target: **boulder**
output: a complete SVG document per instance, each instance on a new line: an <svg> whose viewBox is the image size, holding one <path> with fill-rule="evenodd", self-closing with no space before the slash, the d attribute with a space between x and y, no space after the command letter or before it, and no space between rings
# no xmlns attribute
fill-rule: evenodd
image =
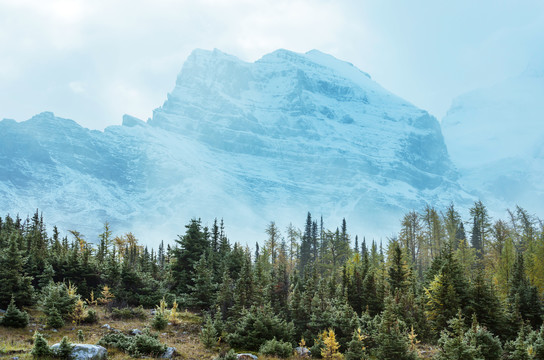
<svg viewBox="0 0 544 360"><path fill-rule="evenodd" d="M107 359L107 352L106 348L98 345L84 344L73 344L73 349L71 354L73 360L103 360ZM61 344L55 344L51 346L51 351L56 351Z"/></svg>
<svg viewBox="0 0 544 360"><path fill-rule="evenodd" d="M252 354L247 353L243 353L241 354L237 354L237 359L240 360L257 360L258 358L257 356Z"/></svg>
<svg viewBox="0 0 544 360"><path fill-rule="evenodd" d="M142 331L138 329L133 329L130 331L130 335L134 335L133 336L137 335L141 335L142 333Z"/></svg>
<svg viewBox="0 0 544 360"><path fill-rule="evenodd" d="M302 357L310 357L311 355L311 350L305 347L296 347L295 350L297 354L298 355Z"/></svg>
<svg viewBox="0 0 544 360"><path fill-rule="evenodd" d="M109 324L105 324L100 327L103 328L104 328L108 330L112 330L112 328Z"/></svg>
<svg viewBox="0 0 544 360"><path fill-rule="evenodd" d="M174 355L176 351L176 348L174 347L168 347L165 352L161 357L162 358L167 359L171 359Z"/></svg>

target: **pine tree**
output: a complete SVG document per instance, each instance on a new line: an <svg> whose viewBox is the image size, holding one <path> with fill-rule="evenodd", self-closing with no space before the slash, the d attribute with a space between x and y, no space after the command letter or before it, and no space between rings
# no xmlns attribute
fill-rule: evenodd
<svg viewBox="0 0 544 360"><path fill-rule="evenodd" d="M476 257L477 255L478 259L482 259L483 257L483 242L481 232L481 227L478 221L478 217L474 217L474 221L472 230L471 241L472 248L474 248L476 252Z"/></svg>
<svg viewBox="0 0 544 360"><path fill-rule="evenodd" d="M439 353L433 358L436 360L480 360L484 359L481 357L477 348L471 344L465 336L465 321L460 310L459 309L457 317L453 318L448 322L452 330L450 331L446 329L442 331L441 336L438 342L439 346Z"/></svg>
<svg viewBox="0 0 544 360"><path fill-rule="evenodd" d="M389 253L390 259L389 261L390 265L388 271L388 278L389 286L391 294L395 294L397 292L401 292L408 286L407 282L409 274L407 265L404 261L402 250L398 242L394 238L389 245Z"/></svg>
<svg viewBox="0 0 544 360"><path fill-rule="evenodd" d="M12 298L6 312L2 318L0 318L0 325L2 326L16 328L23 328L28 325L29 319L28 313L20 310L16 307L14 297Z"/></svg>
<svg viewBox="0 0 544 360"><path fill-rule="evenodd" d="M241 314L242 310L250 308L253 304L254 300L254 286L252 268L251 264L251 260L249 254L245 254L243 258L243 262L239 278L236 283L234 295L234 310L233 308L235 314Z"/></svg>
<svg viewBox="0 0 544 360"><path fill-rule="evenodd" d="M220 286L217 298L217 306L218 306L223 318L222 321L231 317L231 309L234 304L234 295L233 290L234 286L230 276L227 268L223 273L222 281Z"/></svg>
<svg viewBox="0 0 544 360"><path fill-rule="evenodd" d="M33 293L33 288L31 284L32 278L24 275L24 262L21 251L19 249L19 244L21 240L20 236L17 232L13 232L9 238L7 249L0 253L0 307L4 307L8 305L13 295L17 306L32 305Z"/></svg>
<svg viewBox="0 0 544 360"><path fill-rule="evenodd" d="M530 284L529 280L526 275L523 254L519 253L513 268L510 284L509 298L508 299L515 312L521 316L523 320L529 321L533 327L539 326L542 321L542 306L536 288Z"/></svg>
<svg viewBox="0 0 544 360"><path fill-rule="evenodd" d="M207 348L212 348L217 345L218 341L218 335L215 328L211 318L212 317L208 316L207 315L205 323L201 330L200 339L203 345Z"/></svg>
<svg viewBox="0 0 544 360"><path fill-rule="evenodd" d="M194 266L194 274L192 280L193 285L189 285L189 293L188 304L198 309L208 309L215 301L215 291L217 286L213 281L213 271L209 265L205 255L202 255L199 261Z"/></svg>
<svg viewBox="0 0 544 360"><path fill-rule="evenodd" d="M369 337L363 333L359 327L358 329L353 332L352 340L349 342L347 351L345 354L345 360L365 360L370 358L367 352L365 340Z"/></svg>
<svg viewBox="0 0 544 360"><path fill-rule="evenodd" d="M193 279L194 275L194 266L207 251L209 244L201 229L201 224L200 220L192 219L190 223L186 226L187 230L185 236L178 236L180 240L175 240L179 246L174 249L174 256L176 260L172 266L171 272L175 282L175 287L178 292L183 294L188 293L190 287L194 285Z"/></svg>
<svg viewBox="0 0 544 360"><path fill-rule="evenodd" d="M506 323L506 319L503 308L503 305L496 293L494 286L489 280L485 279L484 270L480 268L476 270L476 276L471 290L472 292L472 309L482 325L490 329L492 333L497 334L506 335L504 332Z"/></svg>
<svg viewBox="0 0 544 360"><path fill-rule="evenodd" d="M468 343L472 346L477 349L478 355L477 357L486 360L492 360L499 359L502 354L502 348L500 340L484 327L483 327L478 323L476 315L473 315L473 320L472 327L465 333L465 337Z"/></svg>
<svg viewBox="0 0 544 360"><path fill-rule="evenodd" d="M37 331L36 331L34 335L34 343L33 347L31 351L32 356L36 358L43 358L52 355L51 351L46 340L45 339L42 334Z"/></svg>
<svg viewBox="0 0 544 360"><path fill-rule="evenodd" d="M393 310L394 304L392 298L388 298L385 309L381 316L381 322L379 326L379 331L376 340L377 344L376 357L382 360L413 360L417 359L417 353L411 350L408 335L402 328L402 323L395 315Z"/></svg>

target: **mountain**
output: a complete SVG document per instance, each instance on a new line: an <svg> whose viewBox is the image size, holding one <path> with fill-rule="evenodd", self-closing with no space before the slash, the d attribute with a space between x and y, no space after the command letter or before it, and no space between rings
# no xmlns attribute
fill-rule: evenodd
<svg viewBox="0 0 544 360"><path fill-rule="evenodd" d="M219 51L195 50L185 62L172 92L147 122L125 115L121 126L108 127L102 132L85 129L73 121L56 117L51 113L42 113L25 122L0 121L0 196L6 200L0 203L0 211L7 213L43 211L51 223L59 224L65 229L78 229L94 241L104 221L112 223L114 231L135 231L136 235L151 241L167 240L184 231L183 225L192 217L201 217L209 226L214 217L224 218L229 234L242 241L261 240L267 222L274 220L282 227L289 223L302 224L308 211L325 219L325 227L335 228L344 216L352 233L386 237L396 231L403 213L429 203L439 207L454 202L461 205L471 199L458 185L456 171L451 162L437 120L424 111L389 92L351 64L315 50L302 54L280 49L251 64Z"/></svg>
<svg viewBox="0 0 544 360"><path fill-rule="evenodd" d="M442 123L445 139L453 161L458 166L461 175L460 182L467 188L474 189L479 197L495 209L503 211L507 208L511 209L517 204L532 212L540 213L544 212L544 185L541 181L544 177L544 107L541 102L544 97L544 69L541 62L535 61L521 74L488 88L473 91L456 98Z"/></svg>

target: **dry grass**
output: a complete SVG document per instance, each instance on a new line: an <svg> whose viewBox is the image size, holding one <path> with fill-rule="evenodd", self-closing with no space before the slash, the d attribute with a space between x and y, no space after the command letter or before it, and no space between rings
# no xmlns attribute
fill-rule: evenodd
<svg viewBox="0 0 544 360"><path fill-rule="evenodd" d="M152 317L148 315L146 319L115 320L100 306L93 306L99 316L98 324L88 325L67 324L56 332L51 329L47 329L45 325L45 316L41 312L34 309L26 309L31 317L29 326L24 329L15 329L0 327L0 358L9 359L16 356L20 359L33 359L30 354L33 344L33 336L36 331L42 333L50 345L57 343L65 336L73 343L79 343L77 336L78 330L82 330L85 337L84 343L95 344L109 331L101 326L108 323L112 328L117 329L123 332L128 332L133 329L142 329L149 325ZM170 325L164 330L159 333L159 340L168 346L177 348L175 359L194 360L211 360L217 356L219 352L206 349L199 340L201 318L190 312L182 311L178 313L179 325ZM108 359L116 360L131 358L128 354L119 351L115 349L108 349ZM272 360L277 358L263 356L258 357L263 360Z"/></svg>
<svg viewBox="0 0 544 360"><path fill-rule="evenodd" d="M72 343L78 343L77 334L81 329L85 337L84 343L95 344L109 331L101 326L107 323L113 328L126 333L133 329L142 329L149 325L152 317L149 312L146 319L114 320L101 306L93 306L99 316L98 324L86 325L67 324L56 332L45 327L45 318L42 313L34 309L26 309L31 317L29 326L24 329L15 329L0 327L0 358L7 359L14 357L21 359L33 359L30 354L33 344L33 335L37 330L44 335L50 345L59 342L66 335ZM201 318L191 312L183 311L178 313L179 325L170 325L164 330L159 333L159 340L168 346L177 348L175 359L194 360L212 360L218 355L218 351L212 351L205 348L199 340ZM427 345L419 344L418 351L422 359L430 359L437 349ZM129 355L114 349L108 349L108 359L112 360L129 359ZM259 355L259 360L279 360L274 357ZM290 360L299 359L295 355Z"/></svg>

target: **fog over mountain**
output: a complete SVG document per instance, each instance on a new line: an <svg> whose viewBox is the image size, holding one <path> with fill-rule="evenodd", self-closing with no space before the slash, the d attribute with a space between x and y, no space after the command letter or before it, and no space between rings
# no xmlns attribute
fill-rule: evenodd
<svg viewBox="0 0 544 360"><path fill-rule="evenodd" d="M534 60L522 74L488 88L480 89L462 95L455 99L450 110L442 121L443 130L449 152L461 175L460 182L464 187L472 190L479 197L486 201L491 209L502 214L507 208L512 208L517 204L538 215L544 213L544 159L544 62Z"/></svg>
<svg viewBox="0 0 544 360"><path fill-rule="evenodd" d="M85 129L72 120L59 118L46 111L20 123L10 120L0 121L0 197L0 212L25 216L39 207L49 224L58 224L63 230L76 229L94 241L104 222L109 220L115 233L132 231L145 242L152 243L173 238L184 231L184 226L191 217L201 217L209 226L215 217L225 219L228 236L249 244L262 239L265 225L273 219L282 229L290 222L302 224L308 210L316 217L323 215L326 228L336 228L345 216L351 233L369 237L387 237L398 231L401 214L412 209L421 209L427 202L440 209L452 202L465 207L475 199L459 186L457 172L449 157L438 121L427 113L384 89L368 75L350 64L315 50L302 54L281 50L266 55L252 64L220 51L195 50L186 61L167 100L146 122L126 115L121 126L110 126L103 132Z"/></svg>

